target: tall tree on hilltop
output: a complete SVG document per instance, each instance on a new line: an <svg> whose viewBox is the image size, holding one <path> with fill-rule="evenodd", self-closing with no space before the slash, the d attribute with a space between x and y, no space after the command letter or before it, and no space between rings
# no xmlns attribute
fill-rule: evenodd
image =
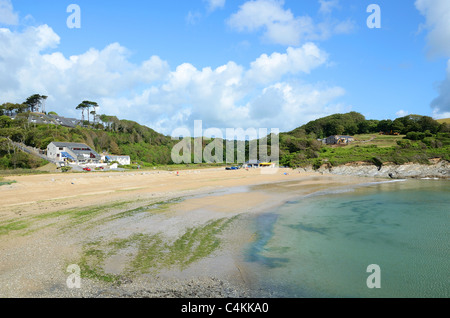
<svg viewBox="0 0 450 318"><path fill-rule="evenodd" d="M91 105L93 109L94 110L90 112L91 114L92 115L93 115L94 124L96 124L97 113L96 108L100 106L96 103L95 102L91 102Z"/></svg>
<svg viewBox="0 0 450 318"><path fill-rule="evenodd" d="M94 112L95 111L95 107L99 107L97 103L95 102L89 101L85 100L87 101L84 101L76 107L77 111L81 109L82 113L82 119L83 123L85 119L84 115L84 111L87 110L88 119L88 123L90 123L90 119L89 114L90 116L90 111L89 111L91 107L94 108Z"/></svg>
<svg viewBox="0 0 450 318"><path fill-rule="evenodd" d="M38 111L40 106L41 108L42 104L42 101L45 101L47 98L47 96L36 94L35 94L27 98L27 100L23 103L27 105L31 112L34 112L37 107Z"/></svg>
<svg viewBox="0 0 450 318"><path fill-rule="evenodd" d="M83 123L85 119L84 115L84 112L87 107L84 103L85 102L81 103L76 107L76 110L81 110L82 114L81 120Z"/></svg>
<svg viewBox="0 0 450 318"><path fill-rule="evenodd" d="M94 108L95 111L95 107L98 107L98 104L96 102L88 101L83 101L82 105L83 104L84 104L88 111L88 123L90 123L89 115L90 113L90 108Z"/></svg>
<svg viewBox="0 0 450 318"><path fill-rule="evenodd" d="M41 95L41 112L44 113L45 113L46 109L45 108L45 104L48 97L49 96Z"/></svg>

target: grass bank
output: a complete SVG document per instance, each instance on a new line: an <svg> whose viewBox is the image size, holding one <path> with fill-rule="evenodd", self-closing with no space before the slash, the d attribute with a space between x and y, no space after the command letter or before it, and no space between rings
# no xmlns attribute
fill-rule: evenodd
<svg viewBox="0 0 450 318"><path fill-rule="evenodd" d="M0 170L0 178L3 177L15 176L30 175L44 174L48 174L50 173L49 171L45 171L33 169L12 169L8 170Z"/></svg>

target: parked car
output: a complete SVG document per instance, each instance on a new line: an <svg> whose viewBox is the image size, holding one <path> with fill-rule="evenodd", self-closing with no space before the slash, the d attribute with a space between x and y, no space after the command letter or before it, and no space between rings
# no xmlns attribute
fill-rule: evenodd
<svg viewBox="0 0 450 318"><path fill-rule="evenodd" d="M82 169L85 171L91 171L91 168L87 167Z"/></svg>
<svg viewBox="0 0 450 318"><path fill-rule="evenodd" d="M239 167L235 166L231 167L227 167L226 170L239 170Z"/></svg>

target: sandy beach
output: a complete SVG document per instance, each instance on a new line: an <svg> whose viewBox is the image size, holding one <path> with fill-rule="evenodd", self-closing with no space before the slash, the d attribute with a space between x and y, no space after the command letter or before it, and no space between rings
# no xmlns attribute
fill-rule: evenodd
<svg viewBox="0 0 450 318"><path fill-rule="evenodd" d="M254 215L274 209L288 200L321 190L370 182L373 178L336 176L282 169L273 174L264 174L258 169L230 171L220 168L174 172L151 170L70 174L45 174L4 178L17 182L0 187L0 297L234 297L273 296L266 291L261 291L252 285L251 271L242 259L242 248L255 238L247 223ZM82 275L81 288L68 288L67 281L70 274L66 269L69 264L79 264L82 270L89 270L90 276Z"/></svg>

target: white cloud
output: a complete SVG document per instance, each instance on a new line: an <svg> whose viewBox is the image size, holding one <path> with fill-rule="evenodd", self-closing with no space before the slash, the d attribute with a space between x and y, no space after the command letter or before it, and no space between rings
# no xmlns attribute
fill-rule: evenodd
<svg viewBox="0 0 450 318"><path fill-rule="evenodd" d="M265 27L264 38L270 42L288 45L298 45L302 37L302 33L308 33L312 31L312 20L307 17L295 18L291 11L282 9L283 4L281 1L265 0L259 0L255 1L248 1L241 6L238 12L232 15L227 23L234 29L241 32L246 31L253 32Z"/></svg>
<svg viewBox="0 0 450 318"><path fill-rule="evenodd" d="M29 96L36 93L49 96L46 108L65 116L81 116L74 108L83 100L93 100L100 104L99 112L137 121L165 134L170 134L175 128L185 126L192 128L194 120L204 120L205 127L234 128L264 127L290 130L318 116L327 115L343 107L335 101L346 93L339 87L298 82L298 77L328 63L328 54L311 42L297 48L290 47L283 53L262 54L246 67L231 61L216 68L207 67L199 69L187 62L172 68L158 56L153 56L139 64L130 62L131 53L118 43L113 43L102 49L92 48L80 55L66 56L57 50L60 40L59 36L47 25L25 29L21 32L13 32L8 29L0 29L0 53L0 70L1 102L22 102Z"/></svg>
<svg viewBox="0 0 450 318"><path fill-rule="evenodd" d="M429 48L429 55L443 55L449 58L450 54L450 1L446 0L416 0L415 4L420 13L425 16L426 20L425 24L421 25L419 30L423 30L425 29L429 31L427 37Z"/></svg>
<svg viewBox="0 0 450 318"><path fill-rule="evenodd" d="M408 111L402 110L400 110L397 112L396 113L397 118L405 117L406 116L410 114Z"/></svg>
<svg viewBox="0 0 450 318"><path fill-rule="evenodd" d="M447 69L446 76L447 76L445 80L439 84L438 90L440 95L432 101L431 106L434 110L433 113L434 117L441 118L449 118L450 110L450 59L447 64Z"/></svg>
<svg viewBox="0 0 450 318"><path fill-rule="evenodd" d="M315 85L284 82L280 82L265 88L259 96L248 105L249 109L249 115L262 127L281 127L287 130L293 129L305 123L323 116L338 112L345 111L347 107L334 101L345 94L345 90L340 87L328 87L316 84Z"/></svg>
<svg viewBox="0 0 450 318"><path fill-rule="evenodd" d="M195 12L189 11L186 17L186 23L190 25L194 25L198 23L200 20L202 16L200 12L194 11Z"/></svg>
<svg viewBox="0 0 450 318"><path fill-rule="evenodd" d="M214 11L218 9L224 8L226 1L227 0L203 0L207 2L208 6L208 10L210 11Z"/></svg>
<svg viewBox="0 0 450 318"><path fill-rule="evenodd" d="M191 123L199 119L210 127L248 128L253 127L279 128L283 130L290 130L320 115L328 115L342 107L332 101L346 94L342 88L300 83L291 80L283 81L284 76L289 74L294 75L305 74L326 63L328 55L309 42L301 48L288 48L286 53L263 54L252 63L248 69L233 62L228 63L215 69L209 68L198 69L188 63L182 64L172 71L163 85L153 87L142 94L140 102L143 107L147 107L149 115L160 119L156 122L154 120L151 126L169 134L174 128ZM148 122L152 122L149 117Z"/></svg>
<svg viewBox="0 0 450 318"><path fill-rule="evenodd" d="M274 53L270 56L263 54L251 64L251 68L248 72L248 75L251 80L263 83L273 82L274 80L278 80L285 74L309 73L315 68L325 63L328 59L327 53L321 50L314 43L308 43L299 48L295 48L289 47L286 53L282 54L278 53Z"/></svg>
<svg viewBox="0 0 450 318"><path fill-rule="evenodd" d="M272 43L286 45L300 45L303 41L316 40L323 40L327 39L334 34L348 33L354 29L354 23L349 20L342 22L329 18L319 23L315 23L311 17L307 15L296 17L290 9L283 9L284 1L280 0L255 0L244 3L237 12L230 17L227 22L230 27L239 32L254 32L264 30L263 36L263 40ZM331 10L333 1L330 3L326 2L322 3L321 10Z"/></svg>
<svg viewBox="0 0 450 318"><path fill-rule="evenodd" d="M0 29L0 46L5 49L0 50L0 71L2 75L0 82L2 89L2 99L21 102L30 95L37 93L49 95L49 104L54 102L61 111L73 114L73 109L81 100L100 98L107 96L117 96L139 85L162 79L169 73L168 64L155 55L140 65L135 65L129 62L129 51L115 42L102 50L91 49L81 55L66 57L60 52L45 54L41 52L57 47L60 40L59 36L47 25L37 27L31 27L22 32L12 32L8 29Z"/></svg>
<svg viewBox="0 0 450 318"><path fill-rule="evenodd" d="M450 55L450 1L446 0L416 0L415 4L420 13L425 16L426 22L419 27L420 31L428 30L427 38L429 54L431 56L443 56L449 59ZM450 112L450 59L447 66L446 79L438 85L439 96L432 101L431 105L434 117L439 118L447 117Z"/></svg>
<svg viewBox="0 0 450 318"><path fill-rule="evenodd" d="M335 9L340 7L339 2L339 0L328 0L330 1L324 0L319 0L320 6L319 12L323 14L329 14Z"/></svg>
<svg viewBox="0 0 450 318"><path fill-rule="evenodd" d="M0 0L0 26L1 24L8 25L17 25L19 21L18 14L13 11L13 7L11 1L9 0Z"/></svg>

